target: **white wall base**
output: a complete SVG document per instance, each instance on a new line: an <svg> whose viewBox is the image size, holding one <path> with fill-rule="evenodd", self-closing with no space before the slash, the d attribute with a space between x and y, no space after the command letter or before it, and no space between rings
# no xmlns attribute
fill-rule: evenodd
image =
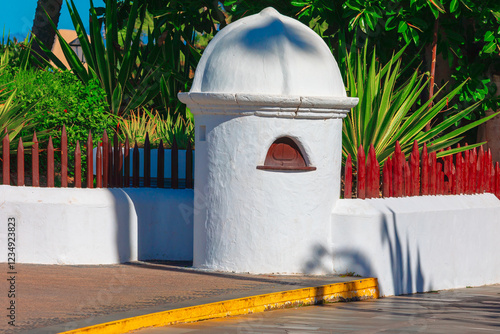
<svg viewBox="0 0 500 334"><path fill-rule="evenodd" d="M17 263L55 264L112 264L146 259L192 260L192 242L193 238L192 221L193 190L185 190L134 188L118 189L93 189L16 187L0 185L0 219L2 227L0 231L0 244L4 251L7 247L7 222L9 217L16 218L16 238L15 243ZM0 262L7 262L7 251L0 253Z"/></svg>
<svg viewBox="0 0 500 334"><path fill-rule="evenodd" d="M334 271L339 274L348 272L378 278L381 295L396 295L434 290L458 288L488 284L500 283L500 201L492 194L463 196L429 196L362 200L356 199L345 199L337 201L332 218L332 232L333 248L329 254L332 258Z"/></svg>

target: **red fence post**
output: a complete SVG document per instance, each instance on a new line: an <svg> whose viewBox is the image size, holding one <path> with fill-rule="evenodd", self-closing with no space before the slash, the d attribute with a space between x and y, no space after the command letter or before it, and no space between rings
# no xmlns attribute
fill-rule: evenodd
<svg viewBox="0 0 500 334"><path fill-rule="evenodd" d="M346 162L344 172L344 198L352 198L352 158L349 152Z"/></svg>
<svg viewBox="0 0 500 334"><path fill-rule="evenodd" d="M47 187L54 187L54 150L52 138L53 137L49 136L49 139L47 151Z"/></svg>
<svg viewBox="0 0 500 334"><path fill-rule="evenodd" d="M401 150L400 146L399 141L396 141L394 157L392 161L393 167L393 197L403 197L403 185L404 179L403 181L404 156Z"/></svg>
<svg viewBox="0 0 500 334"><path fill-rule="evenodd" d="M410 156L410 161L411 183L411 196L418 196L420 193L419 174L420 176L420 159L418 146L418 142L415 140L413 144L413 148L412 152Z"/></svg>
<svg viewBox="0 0 500 334"><path fill-rule="evenodd" d="M125 142L124 155L124 165L125 163L124 170L124 187L130 187L130 148L128 136L127 134Z"/></svg>
<svg viewBox="0 0 500 334"><path fill-rule="evenodd" d="M421 162L421 187L420 194L423 195L429 195L429 159L427 147L426 143L424 143L422 151Z"/></svg>
<svg viewBox="0 0 500 334"><path fill-rule="evenodd" d="M362 145L360 145L358 149L357 156L357 181L356 183L357 187L357 191L356 195L358 199L365 199L366 197L366 174L365 153Z"/></svg>
<svg viewBox="0 0 500 334"><path fill-rule="evenodd" d="M380 194L380 166L378 162L373 144L371 144L369 151L370 169L367 174L367 178L369 178L368 184L370 188L369 193L370 198L378 198Z"/></svg>
<svg viewBox="0 0 500 334"><path fill-rule="evenodd" d="M456 167L455 180L455 190L454 194L462 194L463 192L463 162L462 153L460 152L455 154L455 163Z"/></svg>
<svg viewBox="0 0 500 334"><path fill-rule="evenodd" d="M109 141L107 147L108 145L108 158L107 156L108 164L108 186L109 188L113 188L115 186L114 181L115 181L114 176L114 168L113 149L113 143L110 141Z"/></svg>
<svg viewBox="0 0 500 334"><path fill-rule="evenodd" d="M495 169L495 193L496 197L500 199L500 167L499 162L496 162Z"/></svg>
<svg viewBox="0 0 500 334"><path fill-rule="evenodd" d="M186 152L186 188L190 189L194 188L193 169L193 153L191 141L188 141L188 146ZM351 184L352 182L352 162L351 164Z"/></svg>
<svg viewBox="0 0 500 334"><path fill-rule="evenodd" d="M93 144L91 131L89 131L87 142L87 188L93 188Z"/></svg>
<svg viewBox="0 0 500 334"><path fill-rule="evenodd" d="M118 140L117 134L115 132L113 140L113 151L114 163L113 161L114 169L114 186L119 188L121 184L121 180L120 176L121 172L120 165L120 146Z"/></svg>
<svg viewBox="0 0 500 334"><path fill-rule="evenodd" d="M80 145L78 139L76 142L75 154L74 152L75 158L75 169L74 173L75 175L74 180L74 184L75 188L81 188L82 179L81 170L81 150Z"/></svg>
<svg viewBox="0 0 500 334"><path fill-rule="evenodd" d="M383 189L382 196L387 198L388 197L392 197L392 171L393 171L391 158L389 157L386 161L383 167Z"/></svg>
<svg viewBox="0 0 500 334"><path fill-rule="evenodd" d="M68 185L68 143L66 129L64 124L63 127L61 137L61 187L67 187Z"/></svg>
<svg viewBox="0 0 500 334"><path fill-rule="evenodd" d="M33 144L31 148L32 164L32 186L35 187L39 187L40 183L39 182L40 178L39 177L39 144L37 139L36 132L34 132L32 142L33 140Z"/></svg>
<svg viewBox="0 0 500 334"><path fill-rule="evenodd" d="M18 146L17 151L17 185L19 186L23 186L25 185L24 180L24 148L23 143L21 138L19 138Z"/></svg>
<svg viewBox="0 0 500 334"><path fill-rule="evenodd" d="M478 155L476 166L476 170L477 174L476 173L477 183L478 193L484 193L485 188L484 185L484 150L482 145L479 150Z"/></svg>
<svg viewBox="0 0 500 334"><path fill-rule="evenodd" d="M476 148L474 148L471 155L470 156L471 161L470 164L470 185L471 193L474 194L478 192L477 183L477 152Z"/></svg>
<svg viewBox="0 0 500 334"><path fill-rule="evenodd" d="M133 182L133 187L135 188L139 187L139 180L140 162L140 158L139 154L138 145L136 141L134 146L133 153L133 179L132 184Z"/></svg>
<svg viewBox="0 0 500 334"><path fill-rule="evenodd" d="M173 189L177 189L178 187L178 149L177 142L175 136L173 138L171 150L171 188Z"/></svg>
<svg viewBox="0 0 500 334"><path fill-rule="evenodd" d="M368 151L368 155L366 158L366 185L365 198L373 198L373 163L371 153L371 145Z"/></svg>
<svg viewBox="0 0 500 334"><path fill-rule="evenodd" d="M412 196L412 187L410 165L408 162L409 161L404 161L404 167L403 171L404 175L404 179L403 196Z"/></svg>
<svg viewBox="0 0 500 334"><path fill-rule="evenodd" d="M102 140L102 148L103 152L102 171L103 175L102 179L103 187L108 189L109 185L109 139L106 130L104 130Z"/></svg>
<svg viewBox="0 0 500 334"><path fill-rule="evenodd" d="M2 141L3 157L3 168L2 172L3 176L3 184L6 185L10 185L10 145L9 136L7 132L7 129L5 129L5 134Z"/></svg>
<svg viewBox="0 0 500 334"><path fill-rule="evenodd" d="M157 152L158 152L157 157L157 187L160 188L164 188L164 149L163 142L161 139L159 145Z"/></svg>
<svg viewBox="0 0 500 334"><path fill-rule="evenodd" d="M151 185L151 151L149 138L149 134L147 132L146 135L144 145L144 187L150 187Z"/></svg>
<svg viewBox="0 0 500 334"><path fill-rule="evenodd" d="M494 165L493 165L491 149L488 149L488 157L487 162L488 170L487 168L488 174L488 192L490 193L494 193L494 177L495 173L494 172Z"/></svg>
<svg viewBox="0 0 500 334"><path fill-rule="evenodd" d="M438 173L437 168L437 161L436 152L431 152L429 159L430 179L429 194L432 195L436 195L438 187L437 186L438 175L436 174Z"/></svg>
<svg viewBox="0 0 500 334"><path fill-rule="evenodd" d="M102 146L99 144L97 144L96 155L96 188L102 188Z"/></svg>

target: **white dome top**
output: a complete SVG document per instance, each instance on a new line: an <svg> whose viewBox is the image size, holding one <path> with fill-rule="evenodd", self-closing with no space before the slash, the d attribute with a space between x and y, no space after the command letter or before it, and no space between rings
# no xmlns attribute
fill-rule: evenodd
<svg viewBox="0 0 500 334"><path fill-rule="evenodd" d="M197 67L191 93L210 93L259 94L285 96L345 97L346 93L338 66L327 45L313 30L296 20L282 15L270 6L259 13L239 20L222 29L208 45Z"/></svg>

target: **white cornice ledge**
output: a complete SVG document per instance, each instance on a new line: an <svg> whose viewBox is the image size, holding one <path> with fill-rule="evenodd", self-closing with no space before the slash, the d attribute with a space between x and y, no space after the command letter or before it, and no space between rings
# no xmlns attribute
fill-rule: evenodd
<svg viewBox="0 0 500 334"><path fill-rule="evenodd" d="M198 114L226 115L230 114L239 115L252 115L268 117L303 118L323 119L326 118L344 118L351 108L355 107L358 102L358 98L343 97L310 97L245 94L223 93L212 93L190 92L190 93L178 93L179 100L188 106L193 114Z"/></svg>

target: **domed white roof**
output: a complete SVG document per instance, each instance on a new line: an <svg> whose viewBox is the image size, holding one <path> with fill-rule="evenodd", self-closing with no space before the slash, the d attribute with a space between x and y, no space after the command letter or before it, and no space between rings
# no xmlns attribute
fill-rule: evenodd
<svg viewBox="0 0 500 334"><path fill-rule="evenodd" d="M259 13L239 20L222 29L208 45L197 67L191 93L218 93L279 95L277 96L345 97L346 93L338 66L327 45L313 30L296 20L282 15L270 6Z"/></svg>

